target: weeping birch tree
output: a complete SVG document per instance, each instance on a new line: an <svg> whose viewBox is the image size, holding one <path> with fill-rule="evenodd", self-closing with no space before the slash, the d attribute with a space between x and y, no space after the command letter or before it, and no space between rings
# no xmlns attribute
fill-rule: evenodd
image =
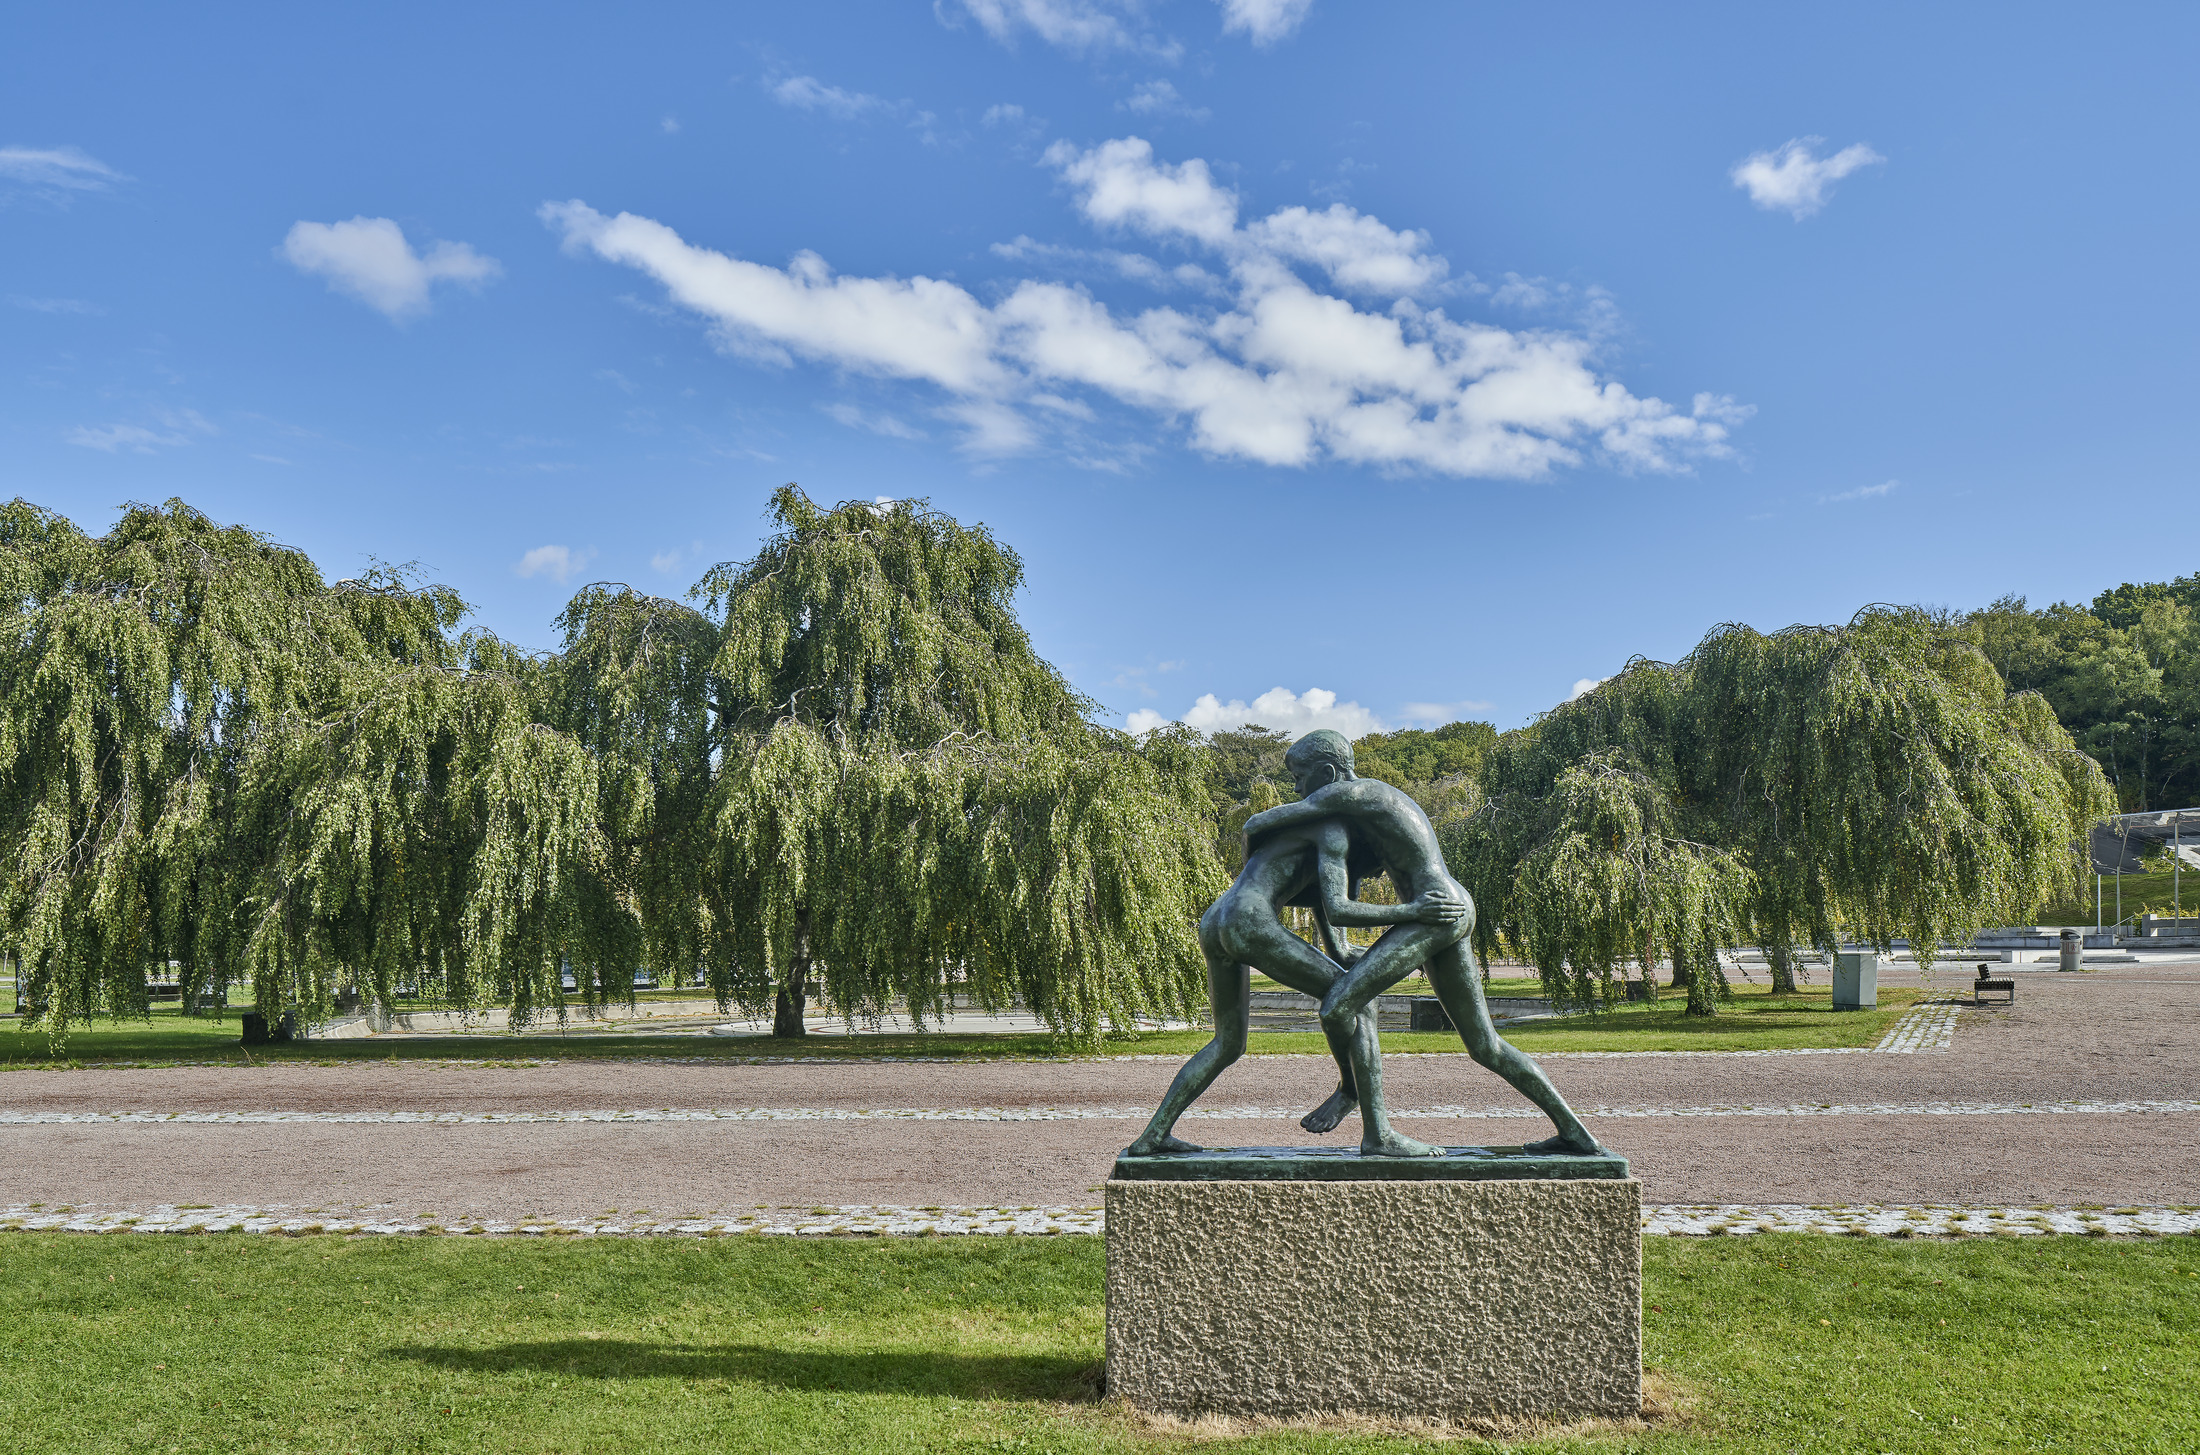
<svg viewBox="0 0 2200 1455"><path fill-rule="evenodd" d="M1478 903L1477 946L1486 957L1507 944L1527 957L1561 1003L1594 1005L1613 999L1630 964L1648 972L1669 959L1692 1014L1711 1015L1728 990L1717 949L1750 941L1765 948L1777 990L1794 989L1794 953L1805 945L1830 950L1845 936L1881 947L1906 938L1926 965L1941 942L1963 942L1986 925L2024 921L2047 899L2079 890L2087 826L2114 810L2109 785L2036 693L2011 693L1959 625L1916 609L1873 607L1842 627L1799 627L1766 636L1741 625L1718 628L1678 665L1637 660L1601 686L1498 741L1483 762L1483 806L1445 831L1446 858Z"/></svg>
<svg viewBox="0 0 2200 1455"><path fill-rule="evenodd" d="M466 609L455 593L380 567L361 579L327 584L306 556L241 527L219 525L181 503L130 507L107 535L92 538L58 515L18 500L0 509L0 582L9 619L0 646L0 926L29 1000L56 1031L98 1013L143 1013L151 976L174 974L188 997L249 983L262 1010L323 1018L340 991L391 999L399 985L464 1006L506 1001L522 1011L557 996L559 943L571 918L575 871L595 857L595 767L577 741L547 726L538 707L549 686L540 667L490 637L456 631Z"/></svg>
<svg viewBox="0 0 2200 1455"><path fill-rule="evenodd" d="M1053 1027L1085 1038L1147 1010L1187 1014L1204 999L1193 924L1220 886L1202 749L1187 729L1133 739L1090 722L1090 708L1033 649L1013 610L1022 564L1007 546L914 500L819 507L791 484L773 496L774 532L753 560L713 568L682 603L607 584L582 590L564 613L557 725L587 744L598 760L604 851L577 937L589 972L602 977L641 959L708 985L722 1004L772 1014L775 1034L798 1036L813 993L846 1018L874 1017L900 1002L922 1023L960 994L989 1009L1020 999Z"/></svg>

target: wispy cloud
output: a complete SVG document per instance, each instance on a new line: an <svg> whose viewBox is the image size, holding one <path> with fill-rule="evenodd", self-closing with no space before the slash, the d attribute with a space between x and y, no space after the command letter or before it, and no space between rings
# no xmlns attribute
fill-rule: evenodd
<svg viewBox="0 0 2200 1455"><path fill-rule="evenodd" d="M352 296L397 322L427 313L432 285L443 282L476 287L500 275L501 265L461 242L437 241L423 254L416 251L393 219L360 217L330 225L302 220L293 226L277 253L302 272L324 278L333 290Z"/></svg>
<svg viewBox="0 0 2200 1455"><path fill-rule="evenodd" d="M1244 32L1256 47L1266 48L1291 35L1304 21L1312 8L1313 0L1217 0L1223 12L1223 30L1225 34Z"/></svg>
<svg viewBox="0 0 2200 1455"><path fill-rule="evenodd" d="M1156 119L1174 117L1203 122L1212 114L1207 107L1194 107L1183 98L1172 83L1163 78L1138 84L1129 96L1117 102L1117 109Z"/></svg>
<svg viewBox="0 0 2200 1455"><path fill-rule="evenodd" d="M562 584L583 569L596 555L594 548L574 549L562 544L546 544L527 551L513 569L522 578L545 576Z"/></svg>
<svg viewBox="0 0 2200 1455"><path fill-rule="evenodd" d="M1406 702L1399 710L1400 717L1409 722L1436 725L1462 720L1472 715L1492 711L1494 704L1486 701L1467 699L1444 703Z"/></svg>
<svg viewBox="0 0 2200 1455"><path fill-rule="evenodd" d="M1181 58L1183 47L1177 40L1139 28L1146 6L1139 0L1011 0L937 0L935 14L943 24L958 27L965 19L972 20L993 40L1012 49L1027 33L1056 48L1076 54L1128 51L1171 63Z"/></svg>
<svg viewBox="0 0 2200 1455"><path fill-rule="evenodd" d="M853 119L872 112L890 109L891 103L878 96L828 85L809 75L796 75L766 81L766 89L779 104L800 110L821 112L842 119Z"/></svg>
<svg viewBox="0 0 2200 1455"><path fill-rule="evenodd" d="M662 575L684 575L684 569L690 562L701 559L705 544L700 540L695 540L685 547L677 547L653 554L650 558L651 567Z"/></svg>
<svg viewBox="0 0 2200 1455"><path fill-rule="evenodd" d="M1825 142L1814 136L1792 139L1778 149L1751 154L1733 167L1729 176L1736 187L1745 190L1760 209L1786 211L1799 222L1824 208L1833 184L1865 166L1886 162L1886 158L1860 142L1822 159L1815 152Z"/></svg>
<svg viewBox="0 0 2200 1455"><path fill-rule="evenodd" d="M68 298L49 298L10 294L5 300L9 307L47 314L97 316L104 315L107 310L86 301Z"/></svg>
<svg viewBox="0 0 2200 1455"><path fill-rule="evenodd" d="M15 184L17 188L48 201L65 204L72 193L103 191L133 179L73 146L41 147L13 145L0 147L0 178Z"/></svg>
<svg viewBox="0 0 2200 1455"><path fill-rule="evenodd" d="M821 406L823 412L842 425L893 438L912 441L920 441L928 438L926 433L887 413L869 413L852 404L844 402L833 402Z"/></svg>
<svg viewBox="0 0 2200 1455"><path fill-rule="evenodd" d="M64 437L66 443L111 454L125 451L151 455L162 449L187 445L195 439L219 434L219 428L194 410L162 407L150 411L151 425L125 422L99 426L79 426Z"/></svg>
<svg viewBox="0 0 2200 1455"><path fill-rule="evenodd" d="M1858 487L1845 491L1818 497L1820 504L1840 503L1884 498L1897 489L1900 483L1898 479L1890 479L1878 484Z"/></svg>

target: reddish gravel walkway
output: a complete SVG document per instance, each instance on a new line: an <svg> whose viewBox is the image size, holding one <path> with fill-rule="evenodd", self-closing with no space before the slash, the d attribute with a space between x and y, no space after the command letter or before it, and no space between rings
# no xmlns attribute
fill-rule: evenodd
<svg viewBox="0 0 2200 1455"><path fill-rule="evenodd" d="M639 1205L665 1215L767 1204L1085 1204L1138 1123L1134 1117L1031 1122L919 1120L479 1124L92 1124L0 1126L0 1204L397 1206L441 1216L571 1216ZM695 1065L577 1062L511 1070L427 1064L19 1072L0 1076L0 1112L541 1112L607 1109L1151 1108L1175 1064L1142 1060L1068 1063ZM2200 1203L2200 1113L2127 1111L2080 1115L1591 1118L1600 1137L1633 1159L1649 1203ZM1546 1059L1550 1075L1581 1109L1972 1103L2007 1105L2200 1099L2200 966L2129 966L2076 976L2023 975L2014 1010L1964 1011L1949 1053ZM1510 1090L1462 1057L1394 1057L1385 1073L1394 1107L1520 1108ZM1329 1063L1313 1056L1245 1060L1208 1094L1211 1108L1303 1108L1330 1089ZM1410 1133L1452 1142L1512 1142L1534 1133L1528 1120L1406 1121ZM1205 1140L1267 1145L1313 1142L1288 1119L1188 1123Z"/></svg>

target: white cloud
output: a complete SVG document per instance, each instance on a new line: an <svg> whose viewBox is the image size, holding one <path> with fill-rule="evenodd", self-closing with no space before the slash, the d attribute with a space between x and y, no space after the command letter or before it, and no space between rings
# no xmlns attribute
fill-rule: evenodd
<svg viewBox="0 0 2200 1455"><path fill-rule="evenodd" d="M669 114L662 117L660 123L661 130L668 135L680 133L681 129L681 124L677 118Z"/></svg>
<svg viewBox="0 0 2200 1455"><path fill-rule="evenodd" d="M1814 154L1824 140L1816 136L1792 139L1776 150L1753 153L1730 170L1732 184L1747 191L1755 205L1764 210L1784 210L1800 221L1824 207L1832 184L1867 165L1885 162L1885 158L1863 143L1854 144L1824 159Z"/></svg>
<svg viewBox="0 0 2200 1455"><path fill-rule="evenodd" d="M527 551L514 568L516 574L524 578L546 576L561 584L583 569L596 553L592 548L577 550L558 544L546 544Z"/></svg>
<svg viewBox="0 0 2200 1455"><path fill-rule="evenodd" d="M924 432L887 413L868 413L854 405L844 402L834 402L822 406L824 412L842 425L898 439L919 441L929 438Z"/></svg>
<svg viewBox="0 0 2200 1455"><path fill-rule="evenodd" d="M1117 103L1117 109L1155 118L1176 116L1196 121L1206 120L1211 114L1208 108L1191 106L1177 91L1173 84L1164 79L1145 82L1135 88L1130 96Z"/></svg>
<svg viewBox="0 0 2200 1455"><path fill-rule="evenodd" d="M1216 184L1205 160L1195 158L1174 166L1154 163L1151 144L1134 137L1109 141L1083 152L1067 142L1057 142L1046 151L1045 160L1080 191L1079 207L1091 221L1176 240L1187 239L1219 247L1229 242L1236 228L1237 194Z"/></svg>
<svg viewBox="0 0 2200 1455"><path fill-rule="evenodd" d="M1225 34L1244 32L1256 47L1269 47L1292 33L1304 22L1314 0L1217 0L1223 12L1223 30Z"/></svg>
<svg viewBox="0 0 2200 1455"><path fill-rule="evenodd" d="M991 105L981 116L981 123L988 126L1001 125L1019 125L1024 122L1026 115L1025 109L1019 105L1008 103Z"/></svg>
<svg viewBox="0 0 2200 1455"><path fill-rule="evenodd" d="M1584 678L1576 680L1566 700L1571 701L1578 699L1596 688L1609 679L1605 678Z"/></svg>
<svg viewBox="0 0 2200 1455"><path fill-rule="evenodd" d="M428 312L432 284L448 281L473 287L497 277L501 270L496 260L477 253L467 244L439 240L423 254L416 252L393 219L360 217L332 224L298 221L289 232L279 253L302 272L325 277L331 288L356 298L396 321Z"/></svg>
<svg viewBox="0 0 2200 1455"><path fill-rule="evenodd" d="M94 427L81 425L64 437L66 443L107 453L130 452L146 454L191 443L194 437L217 435L219 429L195 410L160 408L152 411L150 416L157 428L139 424L121 423Z"/></svg>
<svg viewBox="0 0 2200 1455"><path fill-rule="evenodd" d="M1137 0L988 0L940 0L934 12L945 24L956 25L965 16L976 21L990 38L1012 48L1026 31L1048 44L1075 53L1130 50L1172 62L1180 57L1183 49L1177 41L1140 32L1132 27L1146 6Z"/></svg>
<svg viewBox="0 0 2200 1455"><path fill-rule="evenodd" d="M869 112L888 110L892 104L880 97L827 85L808 75L798 75L766 83L769 93L783 105L805 110L820 111L844 120L857 118Z"/></svg>
<svg viewBox="0 0 2200 1455"><path fill-rule="evenodd" d="M1298 695L1279 685L1248 702L1234 699L1225 704L1213 693L1200 695L1192 707L1177 719L1201 731L1234 730L1250 722L1298 736L1320 729L1332 729L1352 739L1384 728L1378 716L1354 702L1339 703L1334 692L1314 687ZM1170 720L1149 708L1129 713L1125 726L1134 734L1146 732Z"/></svg>
<svg viewBox="0 0 2200 1455"><path fill-rule="evenodd" d="M1819 503L1824 504L1866 500L1886 497L1899 487L1899 479L1890 479L1879 484L1857 487L1846 491L1819 497Z"/></svg>
<svg viewBox="0 0 2200 1455"><path fill-rule="evenodd" d="M44 148L21 146L0 146L0 177L19 183L49 197L63 201L69 192L108 190L114 183L132 180L76 147L67 146Z"/></svg>
<svg viewBox="0 0 2200 1455"><path fill-rule="evenodd" d="M1696 458L1729 455L1728 433L1748 412L1723 395L1699 394L1688 411L1633 393L1595 368L1601 334L1503 328L1452 319L1427 301L1449 271L1425 232L1394 229L1341 203L1319 212L1292 206L1240 225L1240 200L1201 159L1161 163L1147 142L1131 136L1083 151L1059 142L1045 154L1089 223L1205 254L1219 273L1191 261L1172 269L1142 254L1058 249L1022 238L993 250L1005 259L1091 262L1135 281L1202 286L1225 297L1228 306L1121 313L1067 282L1022 280L985 303L958 284L926 277L838 277L816 253L798 253L783 270L696 246L648 217L602 214L580 201L544 204L539 213L570 251L633 267L657 279L675 304L705 318L724 351L780 367L798 360L931 386L948 396L935 411L971 431L962 447L991 456L1033 448L1077 414L1059 405L1104 400L1182 429L1193 448L1216 457L1295 467L1333 461L1474 477L1532 477L1594 457L1627 469L1679 470ZM1319 288L1302 270L1375 304L1365 308Z"/></svg>

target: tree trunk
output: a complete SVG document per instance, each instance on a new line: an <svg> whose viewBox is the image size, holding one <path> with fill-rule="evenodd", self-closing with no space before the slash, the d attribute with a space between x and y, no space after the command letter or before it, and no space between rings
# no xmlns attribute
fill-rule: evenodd
<svg viewBox="0 0 2200 1455"><path fill-rule="evenodd" d="M804 1021L810 965L809 916L806 908L798 908L796 915L796 943L794 953L778 992L772 1036L776 1037L805 1037L806 1027Z"/></svg>
<svg viewBox="0 0 2200 1455"><path fill-rule="evenodd" d="M1716 945L1708 940L1697 949L1696 963L1689 966L1685 1015L1709 1017L1717 1014L1719 998L1724 987L1722 975L1718 968ZM1676 952L1676 984L1682 956Z"/></svg>
<svg viewBox="0 0 2200 1455"><path fill-rule="evenodd" d="M1773 994L1785 995L1798 993L1794 970L1794 946L1784 941L1766 945L1765 949L1770 970Z"/></svg>

